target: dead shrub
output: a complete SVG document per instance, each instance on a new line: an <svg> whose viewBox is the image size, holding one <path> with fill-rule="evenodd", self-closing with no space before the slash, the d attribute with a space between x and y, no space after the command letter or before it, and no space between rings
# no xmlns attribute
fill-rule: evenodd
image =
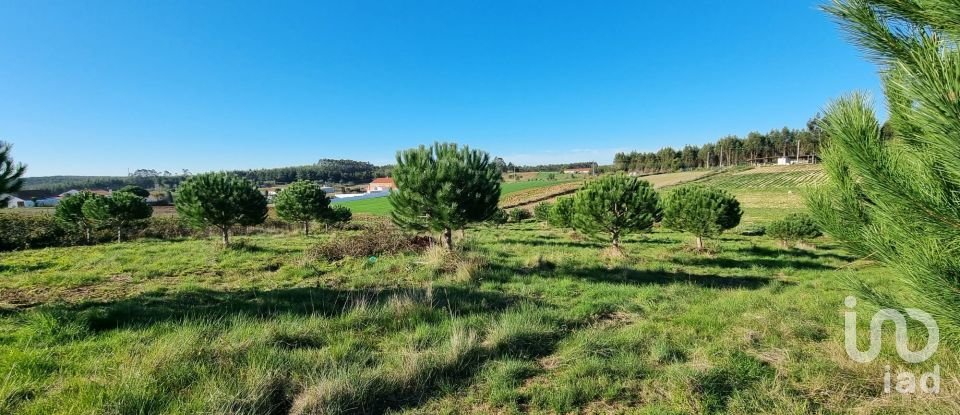
<svg viewBox="0 0 960 415"><path fill-rule="evenodd" d="M376 256L406 252L421 252L432 243L432 238L420 236L411 236L402 232L398 229L388 225L378 224L367 227L356 233L337 232L330 239L313 247L309 252L309 257L313 259L323 259L335 261L350 257L363 257Z"/></svg>

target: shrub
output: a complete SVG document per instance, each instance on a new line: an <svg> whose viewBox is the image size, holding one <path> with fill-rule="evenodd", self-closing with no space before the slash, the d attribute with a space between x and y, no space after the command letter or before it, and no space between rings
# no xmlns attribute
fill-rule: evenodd
<svg viewBox="0 0 960 415"><path fill-rule="evenodd" d="M549 222L549 217L550 211L552 207L552 204L548 202L542 202L534 206L533 212L533 216L537 221L544 222Z"/></svg>
<svg viewBox="0 0 960 415"><path fill-rule="evenodd" d="M128 185L123 187L116 192L130 193L139 197L144 198L150 196L150 192L140 186L132 185Z"/></svg>
<svg viewBox="0 0 960 415"><path fill-rule="evenodd" d="M754 225L748 226L743 228L740 234L744 236L761 236L765 235L767 231L765 226L760 225Z"/></svg>
<svg viewBox="0 0 960 415"><path fill-rule="evenodd" d="M70 243L67 233L51 215L7 213L0 214L0 251L6 251L66 245Z"/></svg>
<svg viewBox="0 0 960 415"><path fill-rule="evenodd" d="M725 230L734 228L738 225L742 214L738 201L731 195L723 190L697 185L679 187L669 194L664 201L663 213L664 217L663 225L674 230L692 233L696 239L696 246L699 251L703 249L703 238L716 236Z"/></svg>
<svg viewBox="0 0 960 415"><path fill-rule="evenodd" d="M138 237L162 239L166 240L184 238L196 236L199 233L184 220L176 216L160 216L153 217L145 223L144 227L138 232Z"/></svg>
<svg viewBox="0 0 960 415"><path fill-rule="evenodd" d="M277 215L284 220L291 222L300 222L304 235L309 235L309 225L311 221L332 218L333 211L330 207L330 200L323 188L319 183L308 181L296 181L285 188L276 196L275 207Z"/></svg>
<svg viewBox="0 0 960 415"><path fill-rule="evenodd" d="M513 208L508 213L508 221L514 223L519 223L531 217L531 213L525 209L519 208Z"/></svg>
<svg viewBox="0 0 960 415"><path fill-rule="evenodd" d="M352 211L346 206L337 204L331 207L330 215L323 220L327 225L337 227L342 227L352 219Z"/></svg>
<svg viewBox="0 0 960 415"><path fill-rule="evenodd" d="M199 228L216 227L220 232L224 246L229 245L230 228L236 225L249 226L263 223L267 214L267 200L249 180L227 173L207 173L193 176L180 185L176 205L177 213L192 226Z"/></svg>
<svg viewBox="0 0 960 415"><path fill-rule="evenodd" d="M779 220L775 221L768 225L767 230L767 234L774 238L779 240L785 244L792 242L801 242L821 236L821 231L813 218L805 214L790 214Z"/></svg>
<svg viewBox="0 0 960 415"><path fill-rule="evenodd" d="M559 228L572 228L573 226L574 205L572 197L562 197L557 199L555 203L551 207L548 218L549 225Z"/></svg>
<svg viewBox="0 0 960 415"><path fill-rule="evenodd" d="M507 211L499 207L490 218L487 222L498 226L507 223L509 219L509 215Z"/></svg>
<svg viewBox="0 0 960 415"><path fill-rule="evenodd" d="M366 257L405 252L420 251L432 244L432 239L425 237L412 237L391 226L378 224L353 234L337 234L328 240L313 247L309 252L310 258L321 258L332 261L338 260L349 257Z"/></svg>
<svg viewBox="0 0 960 415"><path fill-rule="evenodd" d="M96 197L86 200L82 206L82 214L101 227L115 230L118 243L122 241L124 233L152 215L152 208L146 204L144 199L132 193L122 192L115 192L111 197Z"/></svg>
<svg viewBox="0 0 960 415"><path fill-rule="evenodd" d="M613 248L619 250L622 236L632 233L648 231L661 217L658 195L648 182L624 174L604 176L588 183L573 196L573 225L579 231L590 236L604 235L609 238Z"/></svg>

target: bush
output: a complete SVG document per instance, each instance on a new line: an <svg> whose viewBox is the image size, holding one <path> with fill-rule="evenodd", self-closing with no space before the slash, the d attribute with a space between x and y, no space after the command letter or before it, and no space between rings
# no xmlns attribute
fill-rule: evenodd
<svg viewBox="0 0 960 415"><path fill-rule="evenodd" d="M507 223L509 219L509 215L507 211L501 208L498 208L487 222L498 226Z"/></svg>
<svg viewBox="0 0 960 415"><path fill-rule="evenodd" d="M553 204L546 202L541 202L536 205L533 210L533 216L537 221L544 222L549 222L549 215Z"/></svg>
<svg viewBox="0 0 960 415"><path fill-rule="evenodd" d="M747 236L762 236L766 234L766 228L761 225L754 225L745 227L741 230L740 235Z"/></svg>
<svg viewBox="0 0 960 415"><path fill-rule="evenodd" d="M679 231L692 233L696 239L697 250L703 250L703 238L716 236L725 230L734 228L738 225L742 215L739 203L731 194L719 189L697 185L679 187L669 194L664 200L663 211L664 218L663 225L668 228Z"/></svg>
<svg viewBox="0 0 960 415"><path fill-rule="evenodd" d="M530 212L524 209L520 208L513 208L508 213L508 221L514 223L518 223L530 218L531 216Z"/></svg>
<svg viewBox="0 0 960 415"><path fill-rule="evenodd" d="M419 236L409 236L393 226L378 224L367 228L355 234L335 234L327 241L312 248L309 252L310 258L319 258L334 261L349 257L365 257L406 252L417 252L423 250L433 243L432 238Z"/></svg>
<svg viewBox="0 0 960 415"><path fill-rule="evenodd" d="M801 242L818 237L822 235L821 231L813 218L805 214L790 214L781 219L771 223L767 228L767 234L774 238L779 240L785 244L792 242Z"/></svg>
<svg viewBox="0 0 960 415"><path fill-rule="evenodd" d="M6 213L0 215L0 251L5 251L67 245L72 242L67 233L51 215Z"/></svg>

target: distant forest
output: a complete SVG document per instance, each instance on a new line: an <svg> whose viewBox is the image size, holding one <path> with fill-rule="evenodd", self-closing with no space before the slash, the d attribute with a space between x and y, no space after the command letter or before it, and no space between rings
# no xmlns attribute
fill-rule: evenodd
<svg viewBox="0 0 960 415"><path fill-rule="evenodd" d="M724 137L713 143L708 143L701 146L688 145L680 149L665 147L656 152L641 152L617 153L614 158L614 169L620 171L634 171L647 173L668 172L682 169L705 168L735 165L754 162L775 162L777 157L815 157L819 155L821 143L824 137L819 129L819 115L807 122L806 129L794 129L784 128L766 133L752 132L745 137L731 136Z"/></svg>
<svg viewBox="0 0 960 415"><path fill-rule="evenodd" d="M369 182L375 177L388 175L390 166L376 166L371 163L351 160L320 159L317 164L301 166L261 169L231 171L231 173L247 178L261 185L284 184L299 180L310 180L332 185L350 185ZM116 189L130 184L148 188L174 188L191 174L186 170L177 174L149 169L139 169L127 176L56 176L25 178L23 190L45 190L53 192L61 192L72 189Z"/></svg>

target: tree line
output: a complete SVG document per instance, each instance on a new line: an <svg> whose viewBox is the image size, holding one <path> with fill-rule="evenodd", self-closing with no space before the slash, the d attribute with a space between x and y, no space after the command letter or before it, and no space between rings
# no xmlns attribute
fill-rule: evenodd
<svg viewBox="0 0 960 415"><path fill-rule="evenodd" d="M680 149L665 147L656 152L615 153L613 169L619 171L650 173L670 172L683 169L722 167L750 163L774 162L776 157L818 157L824 136L819 126L820 114L808 121L805 129L791 129L786 127L772 130L767 133L752 132L743 138L735 135L724 137L712 143L708 143L701 146L688 145Z"/></svg>
<svg viewBox="0 0 960 415"><path fill-rule="evenodd" d="M316 164L310 165L273 168L229 171L231 174L245 178L257 184L287 184L302 180L319 182L332 185L366 183L377 177L389 175L390 166L377 166L367 162L350 160L328 159L321 159ZM73 189L116 189L130 185L146 188L175 188L192 175L187 169L176 173L146 169L138 169L126 176L56 176L23 178L23 190L46 190L52 193L59 193Z"/></svg>

